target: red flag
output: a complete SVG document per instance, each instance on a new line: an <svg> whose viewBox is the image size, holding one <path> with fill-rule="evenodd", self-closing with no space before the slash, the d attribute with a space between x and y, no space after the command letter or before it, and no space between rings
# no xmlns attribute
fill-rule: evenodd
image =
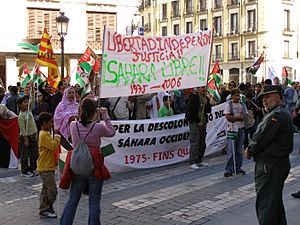
<svg viewBox="0 0 300 225"><path fill-rule="evenodd" d="M282 77L288 77L288 73L285 67L282 67Z"/></svg>
<svg viewBox="0 0 300 225"><path fill-rule="evenodd" d="M220 74L220 68L218 60L217 60L211 72L211 74Z"/></svg>
<svg viewBox="0 0 300 225"><path fill-rule="evenodd" d="M12 149L17 159L18 157L19 159L19 146L18 148L19 142L19 129L18 118L16 117L11 119L5 120L0 119L0 131L5 138L6 138Z"/></svg>

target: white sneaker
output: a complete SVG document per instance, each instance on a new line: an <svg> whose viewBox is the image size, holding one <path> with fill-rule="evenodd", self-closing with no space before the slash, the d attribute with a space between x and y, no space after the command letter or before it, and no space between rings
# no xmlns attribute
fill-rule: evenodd
<svg viewBox="0 0 300 225"><path fill-rule="evenodd" d="M45 212L42 212L39 214L41 218L57 218L57 216L55 212L43 211Z"/></svg>
<svg viewBox="0 0 300 225"><path fill-rule="evenodd" d="M25 177L29 178L34 176L32 173L28 172L26 173L22 173L22 176Z"/></svg>
<svg viewBox="0 0 300 225"><path fill-rule="evenodd" d="M190 167L190 168L194 169L198 169L200 168L196 165L198 164L192 164Z"/></svg>
<svg viewBox="0 0 300 225"><path fill-rule="evenodd" d="M32 177L39 176L37 175L39 174L34 171L31 172L31 171L28 173L32 174Z"/></svg>
<svg viewBox="0 0 300 225"><path fill-rule="evenodd" d="M209 164L203 161L197 164L199 166L208 166Z"/></svg>

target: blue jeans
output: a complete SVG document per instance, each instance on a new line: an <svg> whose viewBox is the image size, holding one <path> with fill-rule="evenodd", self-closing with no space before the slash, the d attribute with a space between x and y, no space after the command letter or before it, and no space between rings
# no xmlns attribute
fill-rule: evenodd
<svg viewBox="0 0 300 225"><path fill-rule="evenodd" d="M243 144L245 137L244 129L240 129L238 132L238 139L236 140L227 139L227 145L226 143L227 153L227 163L225 169L226 172L234 173L233 152L233 147L235 152L236 171L237 172L239 172L241 169L243 161L243 153L242 155L243 149Z"/></svg>
<svg viewBox="0 0 300 225"><path fill-rule="evenodd" d="M76 175L72 180L69 198L64 208L60 221L60 225L69 225L73 224L73 222L78 204L84 189L88 183L89 186L89 218L88 225L101 225L100 218L100 204L102 188L103 184L103 180L98 180L95 176L91 175L87 176Z"/></svg>

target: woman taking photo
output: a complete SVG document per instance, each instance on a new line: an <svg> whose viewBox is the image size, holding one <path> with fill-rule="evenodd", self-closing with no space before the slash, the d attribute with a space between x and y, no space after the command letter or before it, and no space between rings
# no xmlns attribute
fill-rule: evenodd
<svg viewBox="0 0 300 225"><path fill-rule="evenodd" d="M97 112L96 103L93 99L86 98L81 102L80 109L80 121L75 121L71 122L70 129L73 147L75 148L83 138L88 146L94 161L94 170L89 176L74 174L70 167L70 162L72 151L69 151L66 160L63 177L62 178L59 186L64 189L68 188L71 183L69 199L66 204L60 221L60 225L71 225L73 222L78 204L86 185L88 185L89 201L89 225L100 225L100 204L103 181L110 178L109 172L104 164L104 159L99 148L101 144L101 137L112 137L115 135L115 131L112 125L106 108L100 108L101 117L105 121L96 123L94 122L100 116Z"/></svg>

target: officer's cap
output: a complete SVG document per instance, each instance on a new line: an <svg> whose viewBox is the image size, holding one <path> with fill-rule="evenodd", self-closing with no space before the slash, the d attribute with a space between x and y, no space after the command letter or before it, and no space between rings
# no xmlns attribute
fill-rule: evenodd
<svg viewBox="0 0 300 225"><path fill-rule="evenodd" d="M269 86L264 86L262 94L261 92L258 97L260 98L265 95L275 93L277 93L281 95L282 93L282 87L278 85L267 85Z"/></svg>

